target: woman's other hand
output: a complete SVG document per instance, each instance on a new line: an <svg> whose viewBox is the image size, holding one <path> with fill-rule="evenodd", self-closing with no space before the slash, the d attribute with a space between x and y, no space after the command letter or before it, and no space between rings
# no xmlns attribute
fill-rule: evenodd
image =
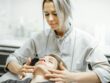
<svg viewBox="0 0 110 83"><path fill-rule="evenodd" d="M72 82L71 76L72 78L71 72L70 72L65 68L64 67L61 63L60 66L61 70L48 70L52 73L50 74L46 74L45 76L51 79L48 80L53 81L56 83L67 83Z"/></svg>
<svg viewBox="0 0 110 83"><path fill-rule="evenodd" d="M34 66L30 66L31 60L31 58L28 58L27 62L25 63L27 64L25 64L19 69L18 74L19 79L21 79L21 80L25 77L26 73L33 73L34 71Z"/></svg>

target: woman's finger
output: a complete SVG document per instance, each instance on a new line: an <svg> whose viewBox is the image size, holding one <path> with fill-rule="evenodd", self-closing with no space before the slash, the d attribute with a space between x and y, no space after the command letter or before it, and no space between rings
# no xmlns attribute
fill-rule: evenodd
<svg viewBox="0 0 110 83"><path fill-rule="evenodd" d="M52 78L63 78L63 76L58 74L46 74L45 77Z"/></svg>
<svg viewBox="0 0 110 83"><path fill-rule="evenodd" d="M63 79L59 78L51 78L48 80L53 81L54 81L58 83L59 82L63 81Z"/></svg>
<svg viewBox="0 0 110 83"><path fill-rule="evenodd" d="M26 63L26 65L30 65L32 59L29 57Z"/></svg>
<svg viewBox="0 0 110 83"><path fill-rule="evenodd" d="M64 71L58 70L49 70L51 73L62 74L63 72Z"/></svg>
<svg viewBox="0 0 110 83"><path fill-rule="evenodd" d="M26 73L33 73L34 71L34 66L28 66L24 65L19 71L19 74L23 75L21 74L25 72Z"/></svg>
<svg viewBox="0 0 110 83"><path fill-rule="evenodd" d="M31 66L24 64L23 68L28 69L34 69L34 66Z"/></svg>
<svg viewBox="0 0 110 83"><path fill-rule="evenodd" d="M22 75L18 75L18 77L21 81L23 78L23 76Z"/></svg>
<svg viewBox="0 0 110 83"><path fill-rule="evenodd" d="M23 72L19 75L18 76L21 81L25 76L26 74L27 73Z"/></svg>
<svg viewBox="0 0 110 83"><path fill-rule="evenodd" d="M29 73L33 73L34 71L34 69L22 69L21 72Z"/></svg>
<svg viewBox="0 0 110 83"><path fill-rule="evenodd" d="M66 70L66 69L63 64L64 63L60 62L59 66L61 70Z"/></svg>

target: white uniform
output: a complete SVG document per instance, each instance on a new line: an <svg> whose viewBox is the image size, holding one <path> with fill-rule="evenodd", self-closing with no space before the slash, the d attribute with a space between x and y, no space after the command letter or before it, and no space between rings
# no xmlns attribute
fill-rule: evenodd
<svg viewBox="0 0 110 83"><path fill-rule="evenodd" d="M98 44L91 36L84 32L78 29L72 29L74 30L69 29L64 36L65 37L59 37L56 35L55 35L54 31L50 30L49 29L45 35L42 31L42 33L40 33L29 40L24 46L19 49L15 51L16 52L12 54L8 57L7 62L7 64L12 61L16 61L20 63L21 64L25 63L28 57L30 57L34 58L37 53L38 55L38 57L42 57L44 54L49 53L59 53L59 54L64 61L68 67L68 68L70 71L74 71L76 72L80 71L82 72L87 71L88 64L90 64L94 72L96 72L102 82L103 83L108 83L110 80L110 66L108 62L106 57L103 55L107 55L104 53L104 49L100 46ZM6 79L5 74L2 78L2 79L4 78ZM7 78L10 76L6 75L8 76Z"/></svg>

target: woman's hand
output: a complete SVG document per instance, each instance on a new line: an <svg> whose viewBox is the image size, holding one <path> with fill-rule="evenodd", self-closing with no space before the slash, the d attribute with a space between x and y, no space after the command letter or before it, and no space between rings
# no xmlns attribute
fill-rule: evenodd
<svg viewBox="0 0 110 83"><path fill-rule="evenodd" d="M63 70L50 70L51 74L48 74L44 75L48 78L51 78L48 80L52 81L55 81L55 83L67 83L72 82L72 76L71 71L70 73L67 69L66 70L62 64L61 63L60 68Z"/></svg>
<svg viewBox="0 0 110 83"><path fill-rule="evenodd" d="M21 78L21 80L25 77L26 73L33 73L34 71L34 66L30 66L31 60L31 58L28 58L28 61L25 63L27 64L25 64L19 69L18 74L20 80Z"/></svg>

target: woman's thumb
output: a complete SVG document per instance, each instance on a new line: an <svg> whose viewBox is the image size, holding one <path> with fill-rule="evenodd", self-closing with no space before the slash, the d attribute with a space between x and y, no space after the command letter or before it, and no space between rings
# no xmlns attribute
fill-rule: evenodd
<svg viewBox="0 0 110 83"><path fill-rule="evenodd" d="M61 70L65 70L66 69L61 61L59 67Z"/></svg>
<svg viewBox="0 0 110 83"><path fill-rule="evenodd" d="M30 65L31 61L31 58L29 57L26 63L26 65Z"/></svg>

